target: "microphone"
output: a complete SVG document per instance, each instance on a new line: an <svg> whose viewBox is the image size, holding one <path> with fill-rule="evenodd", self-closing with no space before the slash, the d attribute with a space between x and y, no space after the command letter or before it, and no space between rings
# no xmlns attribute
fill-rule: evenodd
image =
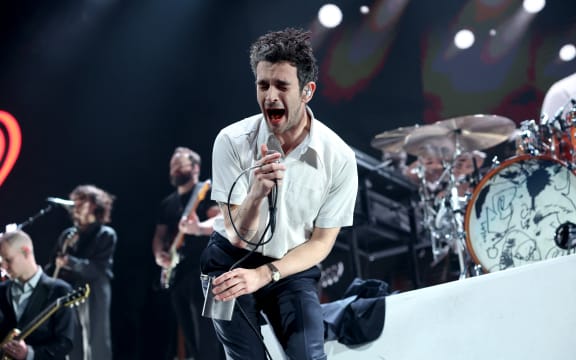
<svg viewBox="0 0 576 360"><path fill-rule="evenodd" d="M277 189L278 185L276 179L274 179L275 184L273 188L271 190L268 195L269 212L270 220L270 230L272 234L274 233L275 229L276 220L276 216L275 211L276 211L275 202L277 198ZM266 155L268 155L273 154L278 152L278 151L270 149L268 149Z"/></svg>
<svg viewBox="0 0 576 360"><path fill-rule="evenodd" d="M46 200L47 202L51 204L63 206L63 207L68 208L74 207L74 202L70 200L61 199L61 198L52 197L48 197Z"/></svg>

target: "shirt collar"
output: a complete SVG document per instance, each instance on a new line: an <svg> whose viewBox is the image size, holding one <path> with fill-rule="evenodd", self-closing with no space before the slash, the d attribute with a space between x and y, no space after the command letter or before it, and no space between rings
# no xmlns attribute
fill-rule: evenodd
<svg viewBox="0 0 576 360"><path fill-rule="evenodd" d="M28 289L34 289L37 285L43 272L41 267L39 266L38 265L38 269L34 275L27 281L23 283L16 279L13 280L14 284L19 287L22 291L26 291Z"/></svg>

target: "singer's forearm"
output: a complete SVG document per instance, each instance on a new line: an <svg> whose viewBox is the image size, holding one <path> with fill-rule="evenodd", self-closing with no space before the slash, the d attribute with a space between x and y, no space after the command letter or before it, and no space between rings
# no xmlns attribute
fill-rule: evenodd
<svg viewBox="0 0 576 360"><path fill-rule="evenodd" d="M322 262L329 254L333 247L340 228L315 228L312 235L311 239L287 253L282 259L273 262L278 269L283 278L308 269Z"/></svg>
<svg viewBox="0 0 576 360"><path fill-rule="evenodd" d="M245 245L240 238L241 237L246 240L252 240L256 234L258 230L260 211L259 209L262 199L257 200L249 194L242 203L241 205L230 205L230 214L226 204L221 204L221 210L224 216L226 231L229 239L234 245L243 247ZM234 224L234 228L230 219L231 214Z"/></svg>

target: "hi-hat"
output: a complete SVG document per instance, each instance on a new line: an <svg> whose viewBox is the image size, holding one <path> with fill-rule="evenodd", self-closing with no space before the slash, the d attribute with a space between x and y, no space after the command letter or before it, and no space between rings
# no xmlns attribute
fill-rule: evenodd
<svg viewBox="0 0 576 360"><path fill-rule="evenodd" d="M505 141L513 134L516 126L512 120L498 115L481 115L479 114L460 117L439 121L434 124L417 128L408 135L405 140L404 149L410 154L416 156L428 156L432 154L445 159L449 158L457 149L462 152L470 152L476 150L481 150L489 148Z"/></svg>
<svg viewBox="0 0 576 360"><path fill-rule="evenodd" d="M415 129L420 126L416 125L414 126L404 127L400 127L396 129L388 131L383 132L375 136L371 142L371 146L383 152L390 152L395 153L403 151L404 146L406 137Z"/></svg>

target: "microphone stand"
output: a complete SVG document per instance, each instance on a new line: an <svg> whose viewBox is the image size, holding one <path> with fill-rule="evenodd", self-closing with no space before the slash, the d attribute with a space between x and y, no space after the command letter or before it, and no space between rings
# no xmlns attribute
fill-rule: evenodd
<svg viewBox="0 0 576 360"><path fill-rule="evenodd" d="M16 225L16 229L19 230L25 227L26 226L31 225L35 220L49 212L54 208L54 205L50 204L45 207L32 216L25 220L25 221L21 223Z"/></svg>

